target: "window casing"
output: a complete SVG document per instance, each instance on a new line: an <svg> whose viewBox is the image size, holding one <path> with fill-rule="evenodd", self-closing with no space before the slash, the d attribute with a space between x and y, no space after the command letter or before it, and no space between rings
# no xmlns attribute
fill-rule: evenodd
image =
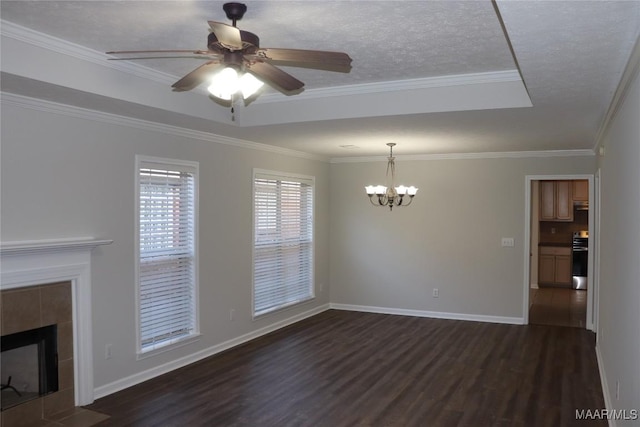
<svg viewBox="0 0 640 427"><path fill-rule="evenodd" d="M259 170L255 170L253 182L254 204L253 296L253 314L254 318L313 298L314 232L314 178Z"/></svg>
<svg viewBox="0 0 640 427"><path fill-rule="evenodd" d="M197 244L197 195L198 163L138 156L136 160L137 170L137 287L138 355L150 355L194 338L199 334L198 317Z"/></svg>

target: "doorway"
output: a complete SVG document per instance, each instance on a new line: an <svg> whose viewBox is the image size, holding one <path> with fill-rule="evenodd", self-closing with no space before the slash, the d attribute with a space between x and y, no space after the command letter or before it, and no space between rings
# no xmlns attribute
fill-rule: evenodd
<svg viewBox="0 0 640 427"><path fill-rule="evenodd" d="M595 295L593 287L593 253L587 249L592 247L594 216L593 208L594 192L592 175L526 176L526 217L525 244L526 252L524 302L523 309L524 324L541 324L584 328L593 330L593 295Z"/></svg>
<svg viewBox="0 0 640 427"><path fill-rule="evenodd" d="M559 326L586 328L586 319L587 315L586 310L587 305L586 290L582 290L548 287L541 287L537 289L533 289L529 312L529 324L533 324Z"/></svg>

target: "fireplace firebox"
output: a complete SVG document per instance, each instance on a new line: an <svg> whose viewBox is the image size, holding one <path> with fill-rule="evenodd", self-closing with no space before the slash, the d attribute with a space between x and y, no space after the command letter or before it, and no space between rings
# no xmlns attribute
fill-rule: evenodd
<svg viewBox="0 0 640 427"><path fill-rule="evenodd" d="M58 391L57 325L49 325L0 337L1 357L1 411L36 398Z"/></svg>

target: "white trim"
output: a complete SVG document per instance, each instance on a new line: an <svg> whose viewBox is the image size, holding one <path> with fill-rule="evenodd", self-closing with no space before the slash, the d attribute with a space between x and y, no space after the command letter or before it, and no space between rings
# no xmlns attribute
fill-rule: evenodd
<svg viewBox="0 0 640 427"><path fill-rule="evenodd" d="M594 211L595 215L594 222L594 235L591 242L593 249L593 282L593 301L592 305L593 311L593 331L596 332L596 347L600 342L601 332L599 328L599 318L600 314L599 310L600 300L600 277L601 255L600 237L601 223L601 170L599 167L594 176Z"/></svg>
<svg viewBox="0 0 640 427"><path fill-rule="evenodd" d="M252 175L252 234L251 285L251 304L252 320L256 321L266 316L304 304L314 300L316 297L315 263L316 245L315 220L316 216L316 181L315 176L257 168L253 168ZM255 278L256 238L255 234L256 228L256 176L264 177L268 179L284 180L289 179L305 183L311 187L312 207L312 217L310 222L312 226L311 233L311 258L310 266L311 273L310 294L309 298L284 305L274 309L258 314L255 313Z"/></svg>
<svg viewBox="0 0 640 427"><path fill-rule="evenodd" d="M588 252L587 303L587 308L586 329L597 333L596 327L594 309L597 303L598 297L596 293L595 278L598 267L595 262L595 242L599 240L599 229L595 225L600 213L595 202L599 197L596 194L597 189L595 185L595 175L591 173L588 177L589 210L588 208L588 229L589 233L588 244L589 251Z"/></svg>
<svg viewBox="0 0 640 427"><path fill-rule="evenodd" d="M367 94L376 94L388 92L409 91L445 87L481 84L516 82L522 82L519 72L515 70L500 71L419 78L394 81L377 82L307 90L295 96L295 100L308 100L342 96L351 96ZM253 104L265 104L281 102L290 102L294 100L277 93L271 93L258 97Z"/></svg>
<svg viewBox="0 0 640 427"><path fill-rule="evenodd" d="M86 238L75 238L71 239L59 239L37 240L10 242L4 242L0 243L0 252L3 256L16 255L24 255L33 254L41 252L56 252L71 251L81 249L91 250L98 246L111 244L113 240Z"/></svg>
<svg viewBox="0 0 640 427"><path fill-rule="evenodd" d="M299 158L334 163L385 162L389 159L385 156L369 156L329 158L323 156L251 141L159 123L68 105L6 92L0 92L0 101L4 104L16 107L82 119L124 126L176 136L248 149L274 153ZM453 160L476 159L529 158L580 157L589 157L597 155L593 149L577 149L575 150L554 150L532 151L460 153L397 155L395 161L424 160Z"/></svg>
<svg viewBox="0 0 640 427"><path fill-rule="evenodd" d="M134 260L135 268L134 278L135 282L136 360L145 359L170 350L198 341L200 336L200 316L199 277L199 191L200 185L199 162L135 154L135 216L134 220L135 228ZM193 260L193 306L195 311L193 319L193 332L185 337L181 337L165 345L149 350L143 351L141 343L140 300L140 171L141 167L155 167L165 170L171 170L175 169L192 174L194 187L193 214L193 227L192 234L194 255Z"/></svg>
<svg viewBox="0 0 640 427"><path fill-rule="evenodd" d="M285 155L287 156L326 162L327 157L317 155L280 147L195 130L123 116L59 103L6 92L0 92L0 101L5 104L21 108L61 115L82 119L129 127L208 142Z"/></svg>
<svg viewBox="0 0 640 427"><path fill-rule="evenodd" d="M219 353L275 331L330 309L329 304L325 304L254 331L210 347L178 359L102 386L95 388L94 395L96 399L106 396L143 382Z"/></svg>
<svg viewBox="0 0 640 427"><path fill-rule="evenodd" d="M293 172L287 172L271 170L264 169L258 168L253 168L253 179L255 182L256 175L265 175L273 179L285 179L289 178L303 181L307 181L308 185L313 185L315 188L315 176L295 173Z"/></svg>
<svg viewBox="0 0 640 427"><path fill-rule="evenodd" d="M156 165L160 168L174 168L184 172L195 173L199 173L199 162L179 159L175 159L143 155L135 155L136 169L136 173L139 173L140 163L147 163Z"/></svg>
<svg viewBox="0 0 640 427"><path fill-rule="evenodd" d="M202 334L200 333L195 333L188 336L176 339L169 344L150 350L143 352L136 352L136 360L142 360L153 357L159 354L165 353L191 344L200 341ZM138 322L135 324L139 325L139 316L136 316ZM139 343L140 341L138 336L137 342L138 344L138 348L140 347ZM138 331L141 329L137 326ZM136 308L139 306L137 302Z"/></svg>
<svg viewBox="0 0 640 427"><path fill-rule="evenodd" d="M531 199L532 195L531 188L533 179L526 175L525 180L525 215L524 222L525 226L524 235L524 254L523 265L525 286L523 291L522 310L522 314L523 324L529 324L530 297L531 257Z"/></svg>
<svg viewBox="0 0 640 427"><path fill-rule="evenodd" d="M607 133L608 129L624 102L632 84L635 80L636 75L640 72L640 38L638 38L633 48L630 56L611 101L607 111L601 123L595 138L594 153L600 145L604 143L603 139Z"/></svg>
<svg viewBox="0 0 640 427"><path fill-rule="evenodd" d="M516 317L494 316L473 314L442 312L418 310L371 306L331 303L329 308L339 310L352 311L409 316L441 319L456 320L471 321L491 323L510 324L523 325L523 319Z"/></svg>
<svg viewBox="0 0 640 427"><path fill-rule="evenodd" d="M263 95L255 100L254 104L286 103L301 99L305 100L320 99L341 96L348 96L403 91L412 91L424 89L465 85L518 82L522 82L519 70L503 70L499 71L456 75L440 76L385 82L379 82L306 90L293 99L276 92ZM107 68L113 69L163 84L170 85L180 77L158 71L133 62L123 61L108 61L111 56L105 53L27 28L5 20L0 20L0 35L44 49L92 63ZM195 90L207 93L204 89L199 88Z"/></svg>
<svg viewBox="0 0 640 427"><path fill-rule="evenodd" d="M97 246L111 243L111 240L105 240L81 238L77 239L42 240L38 246L38 241L2 243L3 250L1 258L0 289L13 289L63 281L70 281L72 290L74 358L74 400L76 406L87 405L94 401L93 388L92 310L91 285L91 250Z"/></svg>
<svg viewBox="0 0 640 427"><path fill-rule="evenodd" d="M608 382L605 369L604 368L604 363L600 349L600 346L596 344L595 349L597 364L600 376L603 396L606 409L613 409L611 397L609 390ZM614 427L617 425L613 417L609 417L609 426Z"/></svg>
<svg viewBox="0 0 640 427"><path fill-rule="evenodd" d="M124 61L107 61L111 56L101 52L46 34L27 28L6 20L0 20L0 35L51 51L102 66L120 71L149 80L168 85L172 84L178 78L170 74L165 73L137 64Z"/></svg>
<svg viewBox="0 0 640 427"><path fill-rule="evenodd" d="M531 185L533 181L540 180L588 180L589 190L589 201L595 200L594 191L594 174L574 174L572 175L529 175L525 176L525 187L524 191L525 201L525 217L524 221L525 227L524 231L523 284L524 282L522 307L524 324L529 324L529 304L530 272L531 218ZM589 250L588 255L587 300L586 329L594 331L593 313L594 283L593 277L594 265L594 250ZM596 239L594 227L594 219L595 213L594 204L590 201L588 214L589 242L589 247L593 248L593 243Z"/></svg>
<svg viewBox="0 0 640 427"><path fill-rule="evenodd" d="M433 154L399 155L395 156L397 161L430 160L453 160L476 159L526 158L541 158L564 157L578 157L585 156L590 157L595 156L594 150L588 149L577 149L575 150L556 150L534 151L500 152L455 153ZM374 162L387 162L389 157L379 156L362 156L360 157L342 157L329 159L329 163L351 163Z"/></svg>

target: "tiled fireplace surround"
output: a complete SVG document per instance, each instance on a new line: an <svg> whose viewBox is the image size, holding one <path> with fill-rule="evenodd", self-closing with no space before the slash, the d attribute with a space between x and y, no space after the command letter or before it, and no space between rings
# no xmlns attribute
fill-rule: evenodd
<svg viewBox="0 0 640 427"><path fill-rule="evenodd" d="M8 409L2 412L2 425L11 426L23 424L32 425L41 419L50 419L60 413L72 410L75 406L74 391L73 336L72 301L71 281L59 283L28 287L2 291L0 299L0 308L2 315L1 336L38 328L44 326L57 325L58 379L58 391ZM3 381L7 376L3 374Z"/></svg>
<svg viewBox="0 0 640 427"><path fill-rule="evenodd" d="M1 261L0 288L1 336L52 324L58 324L58 359L59 391L2 411L0 425L5 427L31 425L39 419L48 418L71 411L77 406L93 403L93 370L91 330L91 250L98 246L108 244L113 241L88 238L74 239L16 242L3 242L0 248ZM27 414L35 420L26 419Z"/></svg>

